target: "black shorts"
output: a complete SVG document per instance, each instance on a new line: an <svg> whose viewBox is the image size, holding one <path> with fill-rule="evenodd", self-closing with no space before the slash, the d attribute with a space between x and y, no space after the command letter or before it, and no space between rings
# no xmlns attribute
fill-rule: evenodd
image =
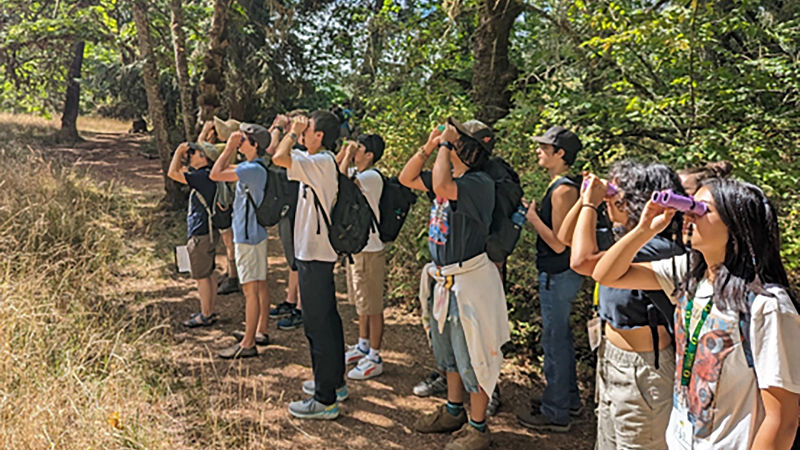
<svg viewBox="0 0 800 450"><path fill-rule="evenodd" d="M278 224L278 229L280 238L288 265L292 271L297 271L297 267L295 259L294 244L293 236L294 234L294 222L291 217L282 217Z"/></svg>

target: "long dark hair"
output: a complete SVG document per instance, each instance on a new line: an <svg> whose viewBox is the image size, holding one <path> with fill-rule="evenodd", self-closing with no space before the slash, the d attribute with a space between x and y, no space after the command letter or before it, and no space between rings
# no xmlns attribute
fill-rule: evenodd
<svg viewBox="0 0 800 450"><path fill-rule="evenodd" d="M760 188L748 183L722 178L711 178L703 182L700 186L708 188L713 196L717 211L728 232L724 262L715 269L713 300L719 309L749 314L748 293L774 296L766 290L765 285L779 285L787 291L796 308L800 307L789 285L787 274L780 256L781 243L776 210ZM702 254L696 250L690 252L688 276L679 294L693 296L699 283L705 276L708 266Z"/></svg>

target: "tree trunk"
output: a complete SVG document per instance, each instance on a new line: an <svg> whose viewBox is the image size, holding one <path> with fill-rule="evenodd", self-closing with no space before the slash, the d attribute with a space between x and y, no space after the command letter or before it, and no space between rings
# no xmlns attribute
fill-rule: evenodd
<svg viewBox="0 0 800 450"><path fill-rule="evenodd" d="M170 4L172 16L171 28L172 32L177 74L185 136L186 141L191 141L195 139L192 100L185 45L185 37L182 4L182 0L170 0Z"/></svg>
<svg viewBox="0 0 800 450"><path fill-rule="evenodd" d="M178 184L167 177L168 170L171 159L171 151L172 147L169 141L166 114L164 104L157 81L157 68L151 42L149 24L146 13L146 4L144 0L133 0L132 5L132 14L136 26L140 55L144 62L142 69L142 74L146 90L149 114L153 124L153 131L155 135L159 157L160 157L165 185L166 196L165 201L170 208L182 204L182 197Z"/></svg>
<svg viewBox="0 0 800 450"><path fill-rule="evenodd" d="M517 70L509 60L509 37L515 20L522 11L523 6L520 0L483 0L480 7L478 28L475 35L473 74L473 100L478 107L477 118L487 124L491 125L508 114L511 106L511 92L507 89L517 76Z"/></svg>
<svg viewBox="0 0 800 450"><path fill-rule="evenodd" d="M377 68L381 58L382 52L382 29L379 16L380 11L382 10L385 2L384 0L374 0L372 7L372 14L369 20L368 28L369 32L369 36L367 45L367 49L361 70L361 74L368 77L370 86L374 83L377 75Z"/></svg>
<svg viewBox="0 0 800 450"><path fill-rule="evenodd" d="M77 80L81 78L81 71L85 46L85 41L79 41L75 43L74 52L74 57L68 71L66 97L61 122L61 128L57 139L61 142L75 142L80 140L77 130L76 124L79 113L80 86Z"/></svg>
<svg viewBox="0 0 800 450"><path fill-rule="evenodd" d="M225 37L226 20L231 0L215 0L211 25L211 29L209 33L209 45L207 54L203 58L204 71L200 85L200 94L198 99L199 113L199 121L196 128L200 129L205 121L213 119L216 109L221 106L220 94L224 89L224 78L223 74L225 51L228 43Z"/></svg>

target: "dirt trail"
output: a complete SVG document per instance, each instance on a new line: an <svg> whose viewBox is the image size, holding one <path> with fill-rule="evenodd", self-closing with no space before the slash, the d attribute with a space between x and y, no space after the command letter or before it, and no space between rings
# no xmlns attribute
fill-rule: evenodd
<svg viewBox="0 0 800 450"><path fill-rule="evenodd" d="M341 405L342 416L335 421L302 421L290 418L286 409L288 402L302 398L301 382L312 377L307 341L301 329L286 332L277 330L273 320L270 324L271 345L259 348L260 357L231 363L217 358L215 353L235 342L230 333L244 327L244 297L239 293L218 298L219 323L209 328L188 331L179 324L199 307L194 281L184 277L175 276L162 278L140 290L139 294L168 315L174 342L167 351L178 368L173 396L166 406L173 419L168 426L174 429L174 448L184 448L345 449L441 449L451 438L445 435L422 435L411 430L414 420L422 412L432 410L445 400L438 398L419 399L412 394L412 387L427 375L434 366L433 358L417 316L396 307L387 308L384 346L385 374L369 381L349 382L350 398ZM114 180L152 199L164 188L158 160L148 159L140 149L148 138L112 133L88 135L87 141L72 148L49 149L75 164L91 167L91 175L103 180ZM541 385L532 387L529 378L514 360L507 360L500 385L504 401L499 414L490 420L494 449L588 449L594 446L594 414L587 408L568 434L540 434L528 431L517 424L514 412L529 402L531 392L541 392ZM269 284L273 304L283 301L286 295L287 267L275 230L269 230ZM337 271L339 308L344 324L346 343L357 341L357 318L354 308L346 303L342 273ZM219 246L218 266L225 267L224 246Z"/></svg>

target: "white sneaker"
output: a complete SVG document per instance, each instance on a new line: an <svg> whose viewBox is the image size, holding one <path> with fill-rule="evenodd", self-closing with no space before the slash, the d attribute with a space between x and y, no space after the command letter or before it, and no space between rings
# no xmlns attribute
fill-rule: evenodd
<svg viewBox="0 0 800 450"><path fill-rule="evenodd" d="M364 352L359 349L357 345L353 345L348 347L345 356L345 361L346 365L358 363L360 360L368 355L368 352Z"/></svg>
<svg viewBox="0 0 800 450"><path fill-rule="evenodd" d="M379 363L374 361L368 357L364 357L358 362L357 366L348 373L348 378L356 380L366 380L381 375L383 372L383 366L382 359Z"/></svg>

